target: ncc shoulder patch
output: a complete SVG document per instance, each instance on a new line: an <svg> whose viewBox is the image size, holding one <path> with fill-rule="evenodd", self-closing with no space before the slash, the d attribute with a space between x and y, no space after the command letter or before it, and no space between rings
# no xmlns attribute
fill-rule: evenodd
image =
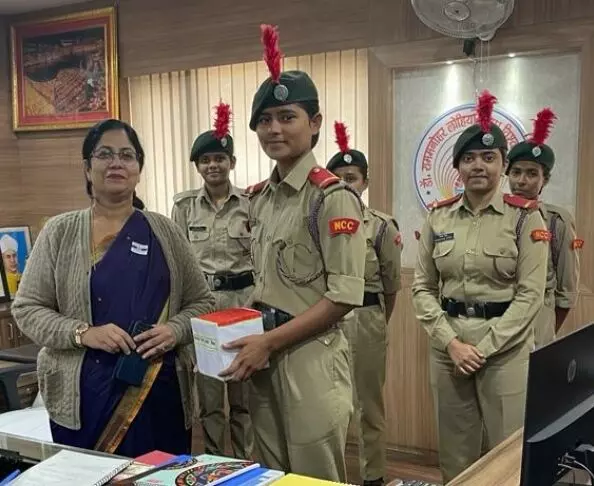
<svg viewBox="0 0 594 486"><path fill-rule="evenodd" d="M433 202L429 207L430 210L433 210L442 207L448 206L458 201L462 198L462 194L458 195L448 199Z"/></svg>
<svg viewBox="0 0 594 486"><path fill-rule="evenodd" d="M247 187L245 191L245 194L250 197L260 192L266 185L268 181L268 179L265 180L260 182L254 185Z"/></svg>
<svg viewBox="0 0 594 486"><path fill-rule="evenodd" d="M310 170L308 175L308 179L316 186L323 189L333 184L337 183L341 180L331 172L323 168L319 167L315 167Z"/></svg>
<svg viewBox="0 0 594 486"><path fill-rule="evenodd" d="M531 234L533 241L551 241L552 237L552 233L548 231L543 229L536 229L538 230L533 230Z"/></svg>
<svg viewBox="0 0 594 486"><path fill-rule="evenodd" d="M402 237L400 232L398 232L394 239L394 242L396 246L401 246L402 244Z"/></svg>
<svg viewBox="0 0 594 486"><path fill-rule="evenodd" d="M573 239L571 243L571 248L572 250L581 249L583 248L584 244L585 243L583 239Z"/></svg>
<svg viewBox="0 0 594 486"><path fill-rule="evenodd" d="M539 204L537 200L528 199L518 196L506 193L503 197L504 201L511 206L526 209L533 209L537 208Z"/></svg>
<svg viewBox="0 0 594 486"><path fill-rule="evenodd" d="M329 232L330 236L334 236L340 234L355 234L360 226L360 221L352 218L334 218L329 220Z"/></svg>

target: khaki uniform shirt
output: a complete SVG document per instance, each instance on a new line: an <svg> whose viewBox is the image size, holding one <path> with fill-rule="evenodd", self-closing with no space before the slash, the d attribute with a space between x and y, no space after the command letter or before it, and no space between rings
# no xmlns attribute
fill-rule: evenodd
<svg viewBox="0 0 594 486"><path fill-rule="evenodd" d="M365 265L365 291L373 293L394 294L400 289L401 281L400 271L401 267L401 238L396 221L389 216L373 209L364 208L364 216L365 234L367 242Z"/></svg>
<svg viewBox="0 0 594 486"><path fill-rule="evenodd" d="M184 192L174 196L174 206L172 212L172 218L186 233L204 272L208 274L222 273L229 274L238 274L243 272L252 271L252 266L250 252L250 237L247 224L249 199L237 187L231 186L228 197L220 208L216 208L205 188Z"/></svg>
<svg viewBox="0 0 594 486"><path fill-rule="evenodd" d="M552 220L556 219L554 233L551 240L548 261L547 283L546 288L547 296L545 303L552 306L568 309L575 307L578 292L579 266L578 249L573 248L573 243L576 238L575 221L567 210L544 202L540 202L540 208L545 217L546 226L553 233ZM553 251L557 257L556 268L553 259Z"/></svg>
<svg viewBox="0 0 594 486"><path fill-rule="evenodd" d="M516 226L522 210L504 202L503 193L497 192L487 208L474 215L467 205L464 197L449 205L437 208L430 212L421 233L413 287L413 302L417 317L428 333L435 348L445 350L450 341L458 336L450 323L454 322L441 307L440 297L449 298L468 303L479 302L512 302L503 316L489 320L490 326L476 346L486 357L523 341L533 334L531 323L543 303L547 267L544 263L548 255L548 242L538 239L538 230L547 230L539 211L533 210L528 213L524 221L519 239L516 242Z"/></svg>
<svg viewBox="0 0 594 486"><path fill-rule="evenodd" d="M256 278L254 292L250 301L257 302L277 308L295 316L304 312L325 297L333 302L359 306L363 303L365 259L365 236L362 226L363 217L360 201L339 182L321 190L308 179L309 172L318 166L313 153L309 151L281 181L276 167L264 188L252 196L250 207L250 226L252 238L252 253ZM323 191L327 194L319 213L318 220L321 248L321 256L310 234L308 227L310 208ZM356 231L331 234L331 224L348 217Z"/></svg>

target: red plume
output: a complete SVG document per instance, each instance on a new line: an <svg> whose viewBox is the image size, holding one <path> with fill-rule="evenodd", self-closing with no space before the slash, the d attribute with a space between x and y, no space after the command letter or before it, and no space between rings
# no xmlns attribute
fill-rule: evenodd
<svg viewBox="0 0 594 486"><path fill-rule="evenodd" d="M278 83L280 78L282 53L279 47L279 41L278 28L272 25L262 24L261 27L261 41L264 47L264 56L263 58L268 68L271 77L274 82Z"/></svg>
<svg viewBox="0 0 594 486"><path fill-rule="evenodd" d="M494 106L498 99L488 91L484 90L480 95L478 100L477 107L477 111L478 123L480 124L482 132L486 133L490 132L492 123L492 114Z"/></svg>
<svg viewBox="0 0 594 486"><path fill-rule="evenodd" d="M345 153L349 152L349 136L347 132L346 125L343 123L335 121L334 126L336 140L335 140L339 148L340 152Z"/></svg>
<svg viewBox="0 0 594 486"><path fill-rule="evenodd" d="M533 132L528 140L537 145L544 144L549 136L554 120L557 118L553 111L549 108L545 108L538 113L533 124Z"/></svg>
<svg viewBox="0 0 594 486"><path fill-rule="evenodd" d="M229 134L229 127L230 123L231 113L230 105L220 102L215 108L216 112L214 124L214 137L220 140Z"/></svg>

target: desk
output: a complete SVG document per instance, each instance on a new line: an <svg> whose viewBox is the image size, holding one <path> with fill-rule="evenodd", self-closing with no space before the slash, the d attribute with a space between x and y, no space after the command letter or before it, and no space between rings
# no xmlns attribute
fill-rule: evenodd
<svg viewBox="0 0 594 486"><path fill-rule="evenodd" d="M523 435L523 429L520 429L499 445L447 484L447 486L519 486L520 481Z"/></svg>

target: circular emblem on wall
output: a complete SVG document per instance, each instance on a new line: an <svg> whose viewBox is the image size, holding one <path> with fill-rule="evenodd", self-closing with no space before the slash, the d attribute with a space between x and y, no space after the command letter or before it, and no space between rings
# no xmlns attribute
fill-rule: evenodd
<svg viewBox="0 0 594 486"><path fill-rule="evenodd" d="M475 104L469 103L452 108L435 119L428 127L418 143L414 156L413 165L414 184L421 202L426 210L434 202L453 197L463 192L464 188L457 172L452 165L452 157L453 147L459 135L467 128L476 123ZM493 120L502 130L506 137L510 147L525 139L526 132L520 121L516 117L501 109L495 108L493 112Z"/></svg>

